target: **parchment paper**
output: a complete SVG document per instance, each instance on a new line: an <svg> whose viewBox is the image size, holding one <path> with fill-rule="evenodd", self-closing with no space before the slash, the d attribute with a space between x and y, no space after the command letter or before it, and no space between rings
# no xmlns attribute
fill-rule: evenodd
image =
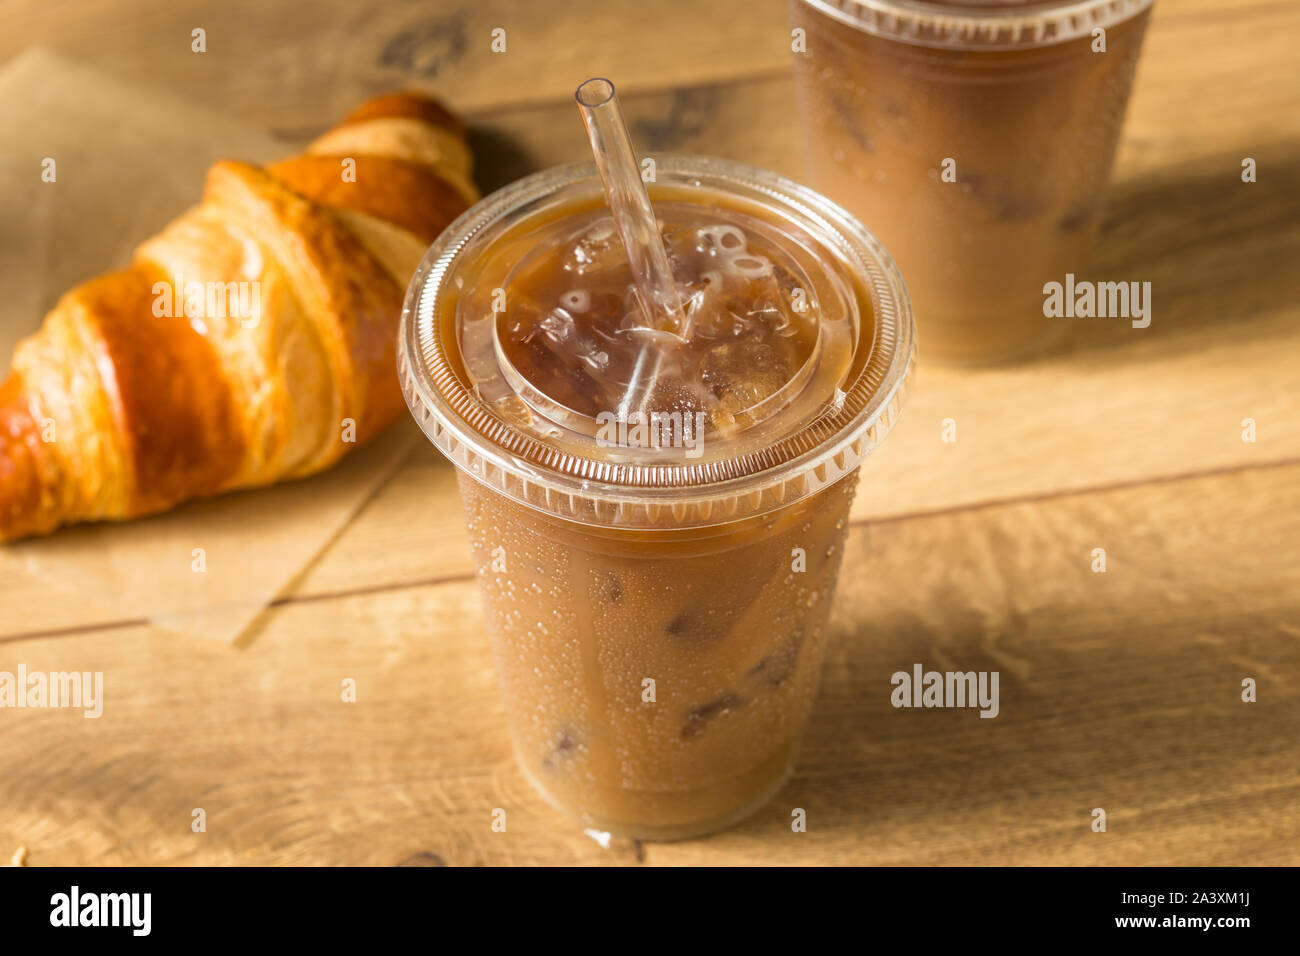
<svg viewBox="0 0 1300 956"><path fill-rule="evenodd" d="M10 62L0 76L0 377L7 373L13 343L35 330L60 295L74 284L127 262L133 247L199 199L207 167L226 156L261 162L294 152L270 137L162 92L125 85L48 52L33 49ZM417 433L404 422L330 471L309 479L191 504L169 514L131 523L107 523L67 528L48 538L0 545L0 574L34 576L32 589L75 591L79 604L103 608L106 620L147 619L170 630L231 643L345 525L409 452ZM55 159L57 182L41 181L44 158ZM6 628L16 618L5 613Z"/></svg>

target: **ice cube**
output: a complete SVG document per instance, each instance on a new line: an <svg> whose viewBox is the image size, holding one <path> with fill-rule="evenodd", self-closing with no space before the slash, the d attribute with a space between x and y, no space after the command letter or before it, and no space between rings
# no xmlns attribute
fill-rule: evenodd
<svg viewBox="0 0 1300 956"><path fill-rule="evenodd" d="M557 355L568 355L571 361L579 362L596 371L603 371L609 367L609 356L594 337L579 329L573 316L561 307L552 310L540 318L538 325L547 340L554 346L553 352Z"/></svg>
<svg viewBox="0 0 1300 956"><path fill-rule="evenodd" d="M717 719L744 705L745 701L735 693L725 693L705 704L693 708L687 715L680 732L681 739L686 740L693 739L703 732Z"/></svg>
<svg viewBox="0 0 1300 956"><path fill-rule="evenodd" d="M708 403L692 384L684 381L667 378L655 382L648 395L645 408L647 412L671 415L675 413L682 416L683 427L690 430L688 437L693 437L697 413L705 410Z"/></svg>
<svg viewBox="0 0 1300 956"><path fill-rule="evenodd" d="M714 224L696 228L694 247L697 252L716 258L727 258L744 252L747 247L747 240L744 232L739 227L728 224Z"/></svg>
<svg viewBox="0 0 1300 956"><path fill-rule="evenodd" d="M746 254L733 257L727 260L726 267L736 274L747 279L761 279L770 277L774 275L772 262L765 257L754 255Z"/></svg>
<svg viewBox="0 0 1300 956"><path fill-rule="evenodd" d="M572 239L563 256L562 265L564 269L577 275L610 271L626 266L626 257L612 218L604 215Z"/></svg>
<svg viewBox="0 0 1300 956"><path fill-rule="evenodd" d="M753 338L747 338L717 344L706 353L701 363L700 379L717 398L720 409L732 417L737 416L775 393L789 381L792 373L783 354L766 342Z"/></svg>
<svg viewBox="0 0 1300 956"><path fill-rule="evenodd" d="M798 662L799 654L804 642L804 630L800 627L794 630L777 648L765 656L747 672L746 677L751 686L767 690L777 688L789 678L795 670Z"/></svg>
<svg viewBox="0 0 1300 956"><path fill-rule="evenodd" d="M510 360L520 374L553 400L568 408L592 413L608 404L610 355L604 339L587 323L578 323L572 314L562 308L543 308L533 301L516 295L512 300L502 326L510 343Z"/></svg>
<svg viewBox="0 0 1300 956"><path fill-rule="evenodd" d="M597 598L604 603L613 604L619 604L623 600L624 592L620 578L614 573L610 571L593 571L593 585Z"/></svg>
<svg viewBox="0 0 1300 956"><path fill-rule="evenodd" d="M580 741L577 733L572 727L563 726L553 732L548 745L549 752L542 758L541 765L545 770L552 772L559 770L562 766L576 758L580 749Z"/></svg>
<svg viewBox="0 0 1300 956"><path fill-rule="evenodd" d="M548 339L555 344L560 345L566 342L575 334L576 328L573 318L568 312L562 309L556 309L542 316L537 323L539 327Z"/></svg>

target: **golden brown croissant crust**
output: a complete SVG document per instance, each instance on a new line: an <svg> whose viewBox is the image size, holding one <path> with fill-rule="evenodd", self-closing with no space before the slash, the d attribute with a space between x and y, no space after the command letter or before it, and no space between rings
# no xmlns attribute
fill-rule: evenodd
<svg viewBox="0 0 1300 956"><path fill-rule="evenodd" d="M0 541L44 532L74 521L128 518L165 510L183 501L317 472L383 430L404 408L395 373L396 336L405 284L429 243L476 198L463 126L443 106L422 94L402 93L372 99L310 145L305 154L264 168L229 160L212 166L201 202L137 248L130 266L85 282L63 296L37 333L17 345L9 378L0 387ZM197 307L187 307L186 290L198 290Z"/></svg>

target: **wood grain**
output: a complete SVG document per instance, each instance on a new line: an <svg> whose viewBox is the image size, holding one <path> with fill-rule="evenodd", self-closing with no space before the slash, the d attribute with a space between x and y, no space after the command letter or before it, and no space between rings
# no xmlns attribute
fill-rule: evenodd
<svg viewBox="0 0 1300 956"><path fill-rule="evenodd" d="M1294 757L1300 733L1300 566L1291 560L1300 526L1300 465L929 517L861 522L850 536L823 682L800 770L785 790L750 822L709 840L639 848L650 863L1300 863L1300 769ZM132 626L103 639L34 639L7 650L33 670L104 670L106 703L98 721L65 711L9 711L0 756L0 839L28 844L32 863L339 863L393 865L427 853L446 863L632 863L638 848L620 844L605 852L541 803L513 765L473 580L287 603L267 616L251 644L238 653ZM995 669L1001 673L1002 714L983 721L972 711L893 710L889 675L916 662L938 669ZM1090 812L1099 805L1109 813L1108 833L1092 834ZM1240 681L1258 680L1259 703L1240 702ZM789 831L793 807L808 811L808 833ZM1092 548L1108 548L1108 572L1091 572ZM207 833L190 833L191 810L207 811ZM343 679L357 681L357 703L340 701ZM492 832L491 811L507 810L507 832Z"/></svg>
<svg viewBox="0 0 1300 956"><path fill-rule="evenodd" d="M1052 353L1021 365L963 373L923 367L899 426L867 464L835 608L822 692L797 775L773 803L741 827L700 842L600 847L544 807L512 765L451 469L425 442L234 651L173 637L28 581L0 578L0 669L103 670L108 702L99 721L60 711L0 711L0 850L26 843L30 865L151 863L586 864L670 863L1149 864L1300 863L1300 273L1293 266L1300 248L1300 6L1263 0L1157 3L1130 112L1094 273L1153 281L1152 328L1083 323ZM40 41L120 76L156 83L295 139L306 139L365 94L407 81L442 89L468 111L484 187L584 154L570 93L578 78L607 68L624 91L632 130L645 149L716 153L803 176L782 4L609 4L591 21L580 6L397 3L366 11L338 0L312 6L310 31L299 4L147 5L141 0L98 0L71 7L10 3L0 59ZM891 709L889 675L914 664L1001 671L1002 715ZM507 28L508 54L490 54L480 36L498 22ZM188 53L191 26L208 25L208 59ZM1107 834L1091 833L1089 812L1100 805L1110 816ZM808 810L808 833L790 833L791 807ZM1240 702L1242 678L1258 680L1259 703ZM1259 162L1259 183L1239 182L1245 156ZM208 811L207 833L189 831L193 807ZM508 810L507 833L491 832L492 808ZM358 681L357 703L339 700L344 678ZM1096 547L1107 549L1107 573L1090 570ZM941 441L942 419L956 420L957 442ZM1257 441L1242 441L1244 418L1256 420Z"/></svg>
<svg viewBox="0 0 1300 956"><path fill-rule="evenodd" d="M13 0L5 6L6 32L0 36L0 62L29 45L45 45L74 55L116 76L152 85L165 76L176 92L210 107L237 108L246 121L281 134L327 126L368 96L406 83L441 92L463 110L481 110L512 104L570 100L578 83L593 75L612 75L628 92L786 72L791 41L782 3L611 0L585 4L529 3L506 0L401 0L379 4L358 4L350 0L228 0L219 4L186 0L161 4L146 0L88 0L54 5L45 0ZM191 52L191 32L198 27L207 31L207 53ZM504 30L505 51L493 52L493 30Z"/></svg>

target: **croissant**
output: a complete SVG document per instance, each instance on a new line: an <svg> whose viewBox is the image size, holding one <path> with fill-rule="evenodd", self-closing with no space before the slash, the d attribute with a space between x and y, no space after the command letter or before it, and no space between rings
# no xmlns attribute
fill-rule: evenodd
<svg viewBox="0 0 1300 956"><path fill-rule="evenodd" d="M190 499L307 475L326 468L383 430L404 410L395 368L396 338L405 286L430 242L478 196L470 178L471 158L462 125L435 100L407 92L372 99L311 144L304 154L263 168L236 160L217 162L207 175L202 201L137 248L129 266L83 283L62 297L37 332L19 343L0 393L0 541L44 533L71 522L136 517L165 510Z"/></svg>

